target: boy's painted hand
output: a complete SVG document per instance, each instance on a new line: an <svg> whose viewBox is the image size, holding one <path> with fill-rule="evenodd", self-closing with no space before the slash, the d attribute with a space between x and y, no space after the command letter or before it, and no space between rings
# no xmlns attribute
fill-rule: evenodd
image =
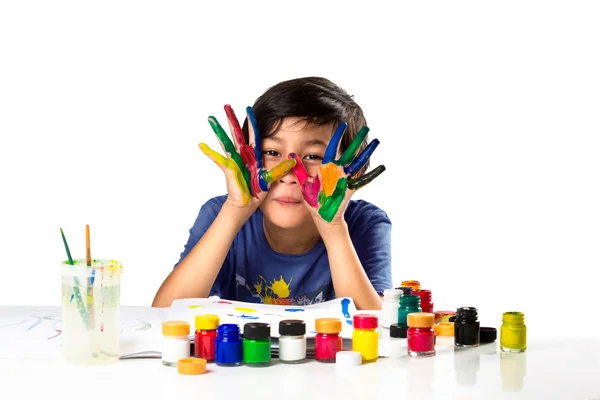
<svg viewBox="0 0 600 400"><path fill-rule="evenodd" d="M368 173L360 176L354 176L366 163L379 144L379 140L375 139L359 154L355 154L370 130L366 126L362 128L349 146L339 159L335 159L339 143L347 125L343 122L336 130L326 149L318 174L313 178L309 176L302 162L296 154L290 154L288 158L295 159L296 163L292 170L295 174L302 188L303 197L307 203L318 211L318 215L327 222L332 222L336 216L342 220L346 205L354 191L368 184L385 170L385 166L381 165Z"/></svg>
<svg viewBox="0 0 600 400"><path fill-rule="evenodd" d="M250 135L250 143L246 144L238 119L230 105L225 105L224 108L227 115L234 142L231 141L215 117L210 116L208 120L220 143L227 157L216 152L203 142L199 144L200 149L223 170L227 178L228 200L239 206L246 206L254 196L257 200L262 192L267 192L271 183L288 173L295 164L295 160L286 160L268 171L262 167L262 152L260 144L260 135L254 113L250 106L246 109L251 128ZM254 143L251 142L254 137Z"/></svg>

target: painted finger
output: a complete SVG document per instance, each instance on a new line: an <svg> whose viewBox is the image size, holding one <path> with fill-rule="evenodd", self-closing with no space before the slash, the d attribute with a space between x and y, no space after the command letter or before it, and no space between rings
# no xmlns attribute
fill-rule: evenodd
<svg viewBox="0 0 600 400"><path fill-rule="evenodd" d="M312 182L306 180L302 186L302 191L303 197L308 204L314 208L318 208L318 197L320 192L321 186L321 182L319 176L317 175Z"/></svg>
<svg viewBox="0 0 600 400"><path fill-rule="evenodd" d="M249 138L252 137L254 138L254 144L253 142L255 152L255 156L257 163L257 167L259 170L262 169L262 151L260 137L260 133L258 128L258 124L252 107L248 107L246 109L249 122L250 122L249 131Z"/></svg>
<svg viewBox="0 0 600 400"><path fill-rule="evenodd" d="M359 177L355 179L351 178L348 179L348 188L352 190L356 190L368 184L378 176L385 171L385 166L381 165L376 168L368 173Z"/></svg>
<svg viewBox="0 0 600 400"><path fill-rule="evenodd" d="M222 127L216 118L211 116L208 120L220 143L224 150L228 155L237 165L240 172L244 178L249 189L251 186L251 177L247 167L246 167L241 155L237 151L235 147Z"/></svg>
<svg viewBox="0 0 600 400"><path fill-rule="evenodd" d="M366 137L369 131L369 129L366 125L359 130L356 136L344 152L340 158L336 163L339 165L345 166L351 163L354 158L357 151Z"/></svg>
<svg viewBox="0 0 600 400"><path fill-rule="evenodd" d="M322 162L322 164L326 164L333 161L336 157L339 144L342 137L347 126L346 122L342 122L337 128L332 137L326 149Z"/></svg>
<svg viewBox="0 0 600 400"><path fill-rule="evenodd" d="M296 176L300 185L302 185L309 180L310 176L306 170L304 165L302 161L298 156L298 155L294 153L290 153L288 156L289 159L295 160L295 164L292 169L293 172Z"/></svg>
<svg viewBox="0 0 600 400"><path fill-rule="evenodd" d="M203 143L200 143L199 147L212 161L219 165L226 175L229 175L228 171L233 174L237 186L239 187L242 194L244 204L246 204L250 197L251 196L250 191L244 176L238 165L231 158L227 158L216 152L207 145Z"/></svg>
<svg viewBox="0 0 600 400"><path fill-rule="evenodd" d="M242 146L246 144L241 127L233 109L228 103L224 108L227 115L229 125L231 130L235 145L237 149L241 149Z"/></svg>
<svg viewBox="0 0 600 400"><path fill-rule="evenodd" d="M376 148L379 144L379 139L374 139L355 159L350 165L344 168L344 172L349 175L354 175L358 171L365 165Z"/></svg>
<svg viewBox="0 0 600 400"><path fill-rule="evenodd" d="M206 155L214 162L222 168L226 168L231 170L238 169L237 165L234 161L230 159L225 157L219 153L214 150L204 143L200 143L199 146L202 151Z"/></svg>
<svg viewBox="0 0 600 400"><path fill-rule="evenodd" d="M223 150L225 152L229 155L237 152L234 145L218 121L214 116L209 116L208 121L215 134L216 135Z"/></svg>
<svg viewBox="0 0 600 400"><path fill-rule="evenodd" d="M324 192L319 193L319 208L318 212L321 217L328 222L331 222L338 210L345 196L347 183L345 178L341 178L337 183L334 191L331 196L325 196Z"/></svg>
<svg viewBox="0 0 600 400"><path fill-rule="evenodd" d="M279 179L285 175L295 166L296 162L293 158L282 162L270 170L269 171L263 170L260 173L260 180L259 178L260 187L263 191L267 191L270 183L274 181Z"/></svg>

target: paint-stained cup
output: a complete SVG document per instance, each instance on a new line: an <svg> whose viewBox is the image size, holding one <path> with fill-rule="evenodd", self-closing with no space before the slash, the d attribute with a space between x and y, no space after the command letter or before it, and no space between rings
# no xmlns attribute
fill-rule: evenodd
<svg viewBox="0 0 600 400"><path fill-rule="evenodd" d="M65 261L61 264L62 288L62 347L64 359L68 364L85 365L99 365L115 363L119 358L120 286L120 278L122 271L122 266L120 262L113 260L92 260L92 266L86 266L86 259L78 260L72 265Z"/></svg>

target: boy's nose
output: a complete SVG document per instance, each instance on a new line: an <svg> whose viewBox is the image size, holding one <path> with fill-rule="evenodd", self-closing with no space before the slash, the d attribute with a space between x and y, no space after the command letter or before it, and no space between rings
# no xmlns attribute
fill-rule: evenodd
<svg viewBox="0 0 600 400"><path fill-rule="evenodd" d="M292 170L290 170L286 175L282 176L279 180L279 182L289 184L297 184L298 182L296 175L294 174Z"/></svg>

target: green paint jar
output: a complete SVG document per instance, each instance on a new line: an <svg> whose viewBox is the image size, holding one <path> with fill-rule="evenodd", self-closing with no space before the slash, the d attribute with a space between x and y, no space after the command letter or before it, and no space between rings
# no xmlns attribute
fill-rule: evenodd
<svg viewBox="0 0 600 400"><path fill-rule="evenodd" d="M422 311L420 304L421 300L419 296L416 296L411 293L412 288L404 287L399 288L403 291L403 295L399 298L398 319L398 325L403 327L407 327L407 315L411 313L421 313Z"/></svg>
<svg viewBox="0 0 600 400"><path fill-rule="evenodd" d="M252 366L268 366L271 362L271 349L270 326L269 324L256 322L257 323L246 323L244 326L243 337L243 361L245 365Z"/></svg>

